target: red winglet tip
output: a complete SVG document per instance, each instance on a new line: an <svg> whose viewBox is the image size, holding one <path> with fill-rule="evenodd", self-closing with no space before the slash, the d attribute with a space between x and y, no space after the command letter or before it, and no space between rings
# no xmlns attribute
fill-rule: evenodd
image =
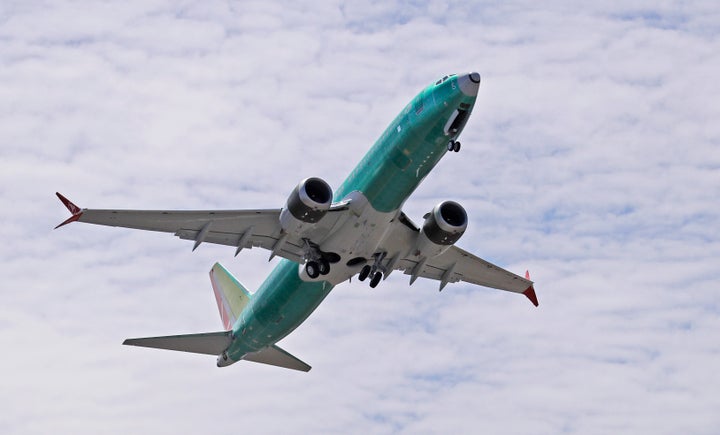
<svg viewBox="0 0 720 435"><path fill-rule="evenodd" d="M54 229L57 229L72 222L79 220L82 215L82 212L78 213L73 215L69 218L55 227Z"/></svg>
<svg viewBox="0 0 720 435"><path fill-rule="evenodd" d="M58 192L55 193L60 200L73 215L80 214L81 212L81 208L76 205L69 200L64 196Z"/></svg>
<svg viewBox="0 0 720 435"><path fill-rule="evenodd" d="M526 270L525 278L528 280L530 280L530 277L529 270Z"/></svg>
<svg viewBox="0 0 720 435"><path fill-rule="evenodd" d="M72 216L54 228L56 229L63 226L75 221L79 220L82 215L82 211L80 208L58 192L56 192L56 195L69 211L71 212Z"/></svg>
<svg viewBox="0 0 720 435"><path fill-rule="evenodd" d="M534 289L532 285L526 289L523 293L536 307L539 306L539 303Z"/></svg>

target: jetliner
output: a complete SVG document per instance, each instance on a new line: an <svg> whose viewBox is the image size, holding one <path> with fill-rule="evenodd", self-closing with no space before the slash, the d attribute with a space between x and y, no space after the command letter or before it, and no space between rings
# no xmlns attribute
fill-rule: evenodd
<svg viewBox="0 0 720 435"><path fill-rule="evenodd" d="M75 221L110 226L165 232L193 242L193 252L202 242L232 246L237 256L243 249L264 248L282 259L255 293L251 293L218 262L210 269L210 278L224 329L218 332L131 339L123 344L213 355L217 356L217 366L222 367L244 360L308 372L311 367L275 344L293 331L315 310L335 286L356 276L374 288L397 269L410 277L410 285L421 277L438 281L441 292L449 283L463 282L523 294L537 307L538 301L528 274L523 278L477 257L454 245L466 230L468 219L465 209L455 201L442 201L425 215L421 227L400 211L406 200L446 153L460 151L459 137L473 109L481 79L477 72L445 76L423 89L398 115L334 194L323 178L304 178L292 191L281 209L189 211L81 209L57 192L57 196L73 215L56 228Z"/></svg>

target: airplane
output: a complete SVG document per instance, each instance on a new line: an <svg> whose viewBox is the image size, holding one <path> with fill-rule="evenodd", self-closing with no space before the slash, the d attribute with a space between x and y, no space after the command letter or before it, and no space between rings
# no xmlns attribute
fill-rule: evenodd
<svg viewBox="0 0 720 435"><path fill-rule="evenodd" d="M527 271L524 278L479 258L455 245L467 228L468 220L465 209L456 201L443 201L433 207L419 227L401 209L406 200L446 153L459 151L461 146L458 140L474 107L481 79L477 72L446 75L426 87L401 111L342 184L335 192L322 178L306 177L292 190L283 207L279 209L189 211L81 209L59 193L55 193L72 215L55 228L77 221L101 225L165 232L193 242L193 252L202 242L233 246L236 257L242 250L259 247L270 251L270 258L283 257L256 292L252 294L218 262L208 272L224 329L217 332L128 339L122 344L212 355L217 356L217 367L225 367L242 360L267 364L302 371L309 371L311 367L275 344L306 320L336 285L356 277L374 288L394 271L399 270L410 276L410 286L420 277L439 281L440 292L450 283L463 282L523 294L537 307L539 302Z"/></svg>

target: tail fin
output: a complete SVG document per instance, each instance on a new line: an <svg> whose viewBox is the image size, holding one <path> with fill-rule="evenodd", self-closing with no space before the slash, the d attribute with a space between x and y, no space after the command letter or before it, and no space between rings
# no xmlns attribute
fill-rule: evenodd
<svg viewBox="0 0 720 435"><path fill-rule="evenodd" d="M209 272L211 282L223 325L226 330L230 330L244 308L250 301L251 295L245 287L229 272L219 263L216 263Z"/></svg>

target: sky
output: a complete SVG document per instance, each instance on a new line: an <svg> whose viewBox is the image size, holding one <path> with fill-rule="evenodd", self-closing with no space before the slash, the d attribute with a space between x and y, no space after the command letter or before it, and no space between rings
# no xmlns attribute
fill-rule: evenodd
<svg viewBox="0 0 720 435"><path fill-rule="evenodd" d="M720 139L720 11L714 1L598 1L583 7L573 2L364 1L348 2L179 2L5 1L0 4L0 271L3 277L0 295L0 433L404 433L591 434L595 433L714 434L720 432ZM308 374L244 362L218 370L214 357L121 346L124 338L221 330L207 272L219 260L249 288L256 289L278 260L267 263L268 253L254 248L234 258L234 248L206 245L191 253L192 244L169 235L77 224L51 230L69 215L53 193L60 191L81 207L153 209L279 208L300 179L317 175L336 188L399 111L424 87L446 74L472 71L482 74L477 104L462 136L462 151L445 157L403 207L415 222L441 200L459 201L471 220L459 246L519 274L529 268L541 305L536 309L523 296L457 283L438 293L437 282L420 279L410 288L407 275L394 274L374 290L358 282L339 285L308 320L279 345L314 367Z"/></svg>

